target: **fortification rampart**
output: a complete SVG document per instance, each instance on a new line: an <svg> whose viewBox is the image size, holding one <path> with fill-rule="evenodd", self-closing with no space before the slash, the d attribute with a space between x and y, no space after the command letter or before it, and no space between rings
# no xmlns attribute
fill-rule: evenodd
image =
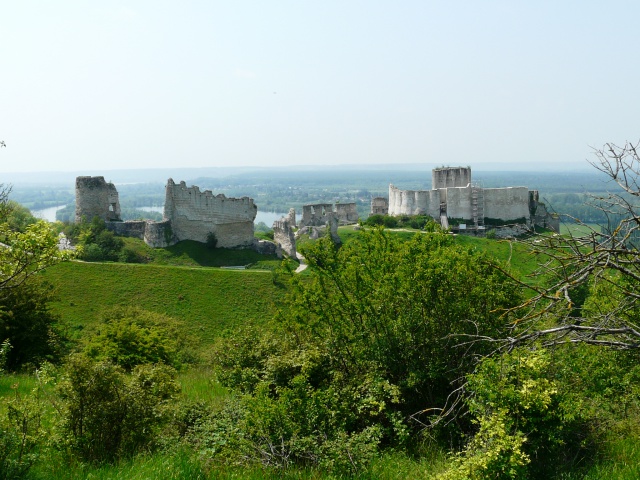
<svg viewBox="0 0 640 480"><path fill-rule="evenodd" d="M338 223L344 225L357 223L358 216L356 203L337 204L325 203L320 203L316 204L308 204L303 206L302 218L299 223L300 227L325 226L329 221L333 221L333 217L337 218Z"/></svg>
<svg viewBox="0 0 640 480"><path fill-rule="evenodd" d="M252 246L254 237L254 222L257 212L257 207L250 197L234 198L227 198L224 194L215 195L209 190L202 192L197 186L187 187L184 181L177 184L169 178L166 188L166 196L164 210L164 219L171 222L172 234L176 241L191 240L206 242L210 233L215 234L218 246L227 248Z"/></svg>
<svg viewBox="0 0 640 480"><path fill-rule="evenodd" d="M487 219L493 219L505 222L524 222L528 225L534 224L554 228L558 223L546 211L541 210L536 214L538 207L537 192L530 192L527 187L484 188L471 185L471 168L465 167L433 169L432 174L432 190L401 190L393 185L389 185L389 215L412 215L427 214L434 218L452 218L470 221L475 218L479 226Z"/></svg>
<svg viewBox="0 0 640 480"><path fill-rule="evenodd" d="M229 248L240 247L252 247L254 243L254 227L253 223L257 213L257 208L252 199L245 197L239 199L229 198L222 194L214 196L210 190L201 192L197 186L187 187L184 181L176 185L171 178L167 181L164 217L162 222L144 221L133 221L121 222L120 217L120 208L117 190L113 184L105 182L103 177L76 177L76 222L80 222L84 218L90 220L96 216L106 221L109 229L120 235L140 238L153 247L165 247L183 240L193 240L205 243L210 233L216 234L217 246Z"/></svg>
<svg viewBox="0 0 640 480"><path fill-rule="evenodd" d="M471 167L444 167L442 168L437 168L432 170L432 189L448 188L461 187L465 187L469 185L471 181Z"/></svg>
<svg viewBox="0 0 640 480"><path fill-rule="evenodd" d="M293 227L288 219L282 218L282 219L274 222L272 227L274 232L274 242L276 243L277 247L276 253L279 258L282 258L284 254L293 259L297 259L296 242Z"/></svg>
<svg viewBox="0 0 640 480"><path fill-rule="evenodd" d="M435 218L439 218L440 192L437 190L424 191L412 190L403 190L399 189L393 185L389 185L389 190L388 215L429 215Z"/></svg>
<svg viewBox="0 0 640 480"><path fill-rule="evenodd" d="M503 220L505 221L524 218L528 220L530 216L529 201L529 191L527 187L507 187L505 188L490 188L484 189L484 215L488 218Z"/></svg>

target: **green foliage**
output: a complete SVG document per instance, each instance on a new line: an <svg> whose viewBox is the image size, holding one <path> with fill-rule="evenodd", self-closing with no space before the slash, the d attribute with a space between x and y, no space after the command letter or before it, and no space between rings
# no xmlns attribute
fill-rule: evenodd
<svg viewBox="0 0 640 480"><path fill-rule="evenodd" d="M582 447L586 426L586 418L569 390L563 390L560 382L556 381L551 356L546 350L535 350L517 349L510 353L484 360L476 373L469 375L468 388L471 394L467 401L468 408L479 428L461 455L456 458L453 467L443 475L442 479L474 479L495 478L499 479L548 478L553 472L560 471L566 466L566 459L574 459Z"/></svg>
<svg viewBox="0 0 640 480"><path fill-rule="evenodd" d="M84 461L97 463L114 461L119 458L131 456L141 451L152 449L157 438L159 429L169 421L173 401L180 389L175 380L175 370L165 364L136 366L129 377L121 368L107 362L95 362L84 355L71 355L57 387L61 400L62 429L61 446Z"/></svg>
<svg viewBox="0 0 640 480"><path fill-rule="evenodd" d="M216 248L218 241L216 234L213 232L209 232L206 239L206 243L205 243L207 247L208 248L212 250Z"/></svg>
<svg viewBox="0 0 640 480"><path fill-rule="evenodd" d="M24 232L28 226L33 224L38 221L31 213L29 209L13 201L8 201L8 214L6 218L6 221L10 229L17 231Z"/></svg>
<svg viewBox="0 0 640 480"><path fill-rule="evenodd" d="M23 232L13 230L8 223L4 222L0 219L0 241L10 248L0 248L0 296L4 294L7 290L23 283L27 278L49 266L73 257L73 253L68 251L59 251L58 246L58 237L47 222L41 221L28 225Z"/></svg>
<svg viewBox="0 0 640 480"><path fill-rule="evenodd" d="M318 272L311 284L294 279L296 290L283 321L296 333L323 340L321 345L333 354L335 367L349 375L373 370L403 391L406 413L412 413L422 408L442 406L450 392L451 382L473 366L473 353L481 353L483 346L475 346L463 357L455 346L460 341L455 335L474 334L496 335L504 325L499 310L515 304L519 297L515 288L479 253L458 247L451 237L441 234L417 234L411 241L403 242L384 231L362 232L360 241L351 243L338 250L329 241L320 242L303 252L310 266Z"/></svg>
<svg viewBox="0 0 640 480"><path fill-rule="evenodd" d="M8 340L12 348L6 357L6 368L15 369L28 362L37 363L56 354L59 346L53 330L56 320L50 311L48 305L51 298L50 288L32 276L46 267L71 257L72 253L58 251L58 237L47 222L31 220L24 209L6 199L6 192L0 184L0 241L4 244L0 246L0 342Z"/></svg>
<svg viewBox="0 0 640 480"><path fill-rule="evenodd" d="M439 231L439 226L430 216L424 215L418 215L408 216L410 215L393 216L376 214L368 217L364 223L365 225L372 226L384 226L388 228L410 228L418 230L423 230L431 232Z"/></svg>
<svg viewBox="0 0 640 480"><path fill-rule="evenodd" d="M185 333L182 323L163 315L147 311L134 307L120 307L109 310L102 315L101 322L97 332L89 341L84 352L91 358L102 361L108 361L130 371L136 366L148 363L163 363L178 369L188 363L195 363L197 356L192 347L194 343L193 339Z"/></svg>
<svg viewBox="0 0 640 480"><path fill-rule="evenodd" d="M71 224L64 229L65 235L71 240L73 244L81 247L80 254L80 258L86 261L117 261L121 254L124 244L123 240L107 229L104 221L98 217L94 217L90 223L84 221L79 224Z"/></svg>
<svg viewBox="0 0 640 480"><path fill-rule="evenodd" d="M120 251L118 255L118 261L122 263L147 263L147 258L134 249L129 247L124 246Z"/></svg>
<svg viewBox="0 0 640 480"><path fill-rule="evenodd" d="M337 249L329 238L305 247L304 254L314 273L308 281L293 275L293 293L278 314L275 333L261 333L254 329L235 334L217 350L221 382L243 395L212 427L216 437L232 443L208 447L218 455L236 458L230 451L243 452L240 456L267 465L281 466L314 464L342 475L363 471L382 446L405 447L412 429L405 418L421 409L443 407L458 378L473 369L474 355L484 352L480 344L468 348L470 355L461 356L454 334L496 334L503 324L498 311L515 303L519 295L482 256L455 245L452 238L442 234L418 234L408 243L378 228Z"/></svg>
<svg viewBox="0 0 640 480"><path fill-rule="evenodd" d="M35 463L41 460L41 450L46 437L46 433L43 423L45 408L43 401L43 388L50 378L48 372L49 366L36 372L37 376L36 384L31 394L24 394L19 391L17 383L12 386L12 395L4 398L2 402L3 410L7 414L0 419L0 479L10 479L29 478L29 472Z"/></svg>
<svg viewBox="0 0 640 480"><path fill-rule="evenodd" d="M26 282L8 290L6 294L0 298L0 342L9 342L11 349L6 355L5 369L14 371L28 365L39 365L43 360L56 361L62 353L65 347L65 339L59 327L57 316L53 314L50 308L50 303L53 297L52 286L39 278L35 277Z"/></svg>

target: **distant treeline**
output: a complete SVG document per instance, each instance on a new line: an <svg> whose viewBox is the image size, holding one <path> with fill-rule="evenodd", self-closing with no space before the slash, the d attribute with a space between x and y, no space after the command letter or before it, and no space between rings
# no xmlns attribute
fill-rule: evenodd
<svg viewBox="0 0 640 480"><path fill-rule="evenodd" d="M222 193L229 197L250 196L262 211L286 212L293 207L299 212L304 204L317 203L356 203L359 216L364 219L369 215L371 198L378 196L388 197L388 188L390 183L404 189L423 190L431 188L431 170L374 170L346 169L310 169L286 171L273 169L250 171L222 177L201 177L185 180L188 185L197 185L202 190L212 190L214 194ZM607 220L602 213L588 204L588 194L603 195L611 185L606 183L603 175L597 172L564 173L554 172L474 172L472 178L486 188L514 186L524 186L540 192L540 198L552 212L569 215L589 223L599 223ZM14 186L11 198L33 210L65 204L70 207L59 212L59 219L65 221L73 220L72 210L75 201L73 184L67 185L19 184ZM123 216L128 219L139 218L157 218L154 213L137 211L140 207L163 206L165 198L164 184L159 182L117 184Z"/></svg>

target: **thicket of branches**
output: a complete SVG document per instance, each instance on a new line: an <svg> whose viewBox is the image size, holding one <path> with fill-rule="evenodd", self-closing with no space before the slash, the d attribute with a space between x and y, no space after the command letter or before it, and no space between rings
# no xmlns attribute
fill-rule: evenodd
<svg viewBox="0 0 640 480"><path fill-rule="evenodd" d="M570 235L537 236L524 240L541 261L539 269L534 274L546 278L545 287L535 288L527 284L526 280L514 279L533 292L529 299L514 310L519 318L512 327L513 337L501 340L508 348L538 339L545 345L580 342L623 349L634 349L640 347L640 253L638 249L640 245L640 157L637 144L626 143L623 147L609 143L595 152L595 159L590 162L596 169L606 174L610 179L612 191L603 195L591 195L591 203L606 215L608 222L600 228L593 228L574 218L567 218L568 223L581 224L583 233Z"/></svg>

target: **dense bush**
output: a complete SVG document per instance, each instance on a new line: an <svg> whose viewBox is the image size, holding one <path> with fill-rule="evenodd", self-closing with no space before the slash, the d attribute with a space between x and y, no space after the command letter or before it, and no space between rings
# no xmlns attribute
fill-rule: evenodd
<svg viewBox="0 0 640 480"><path fill-rule="evenodd" d="M6 368L11 371L19 370L23 367L39 365L43 361L56 361L65 349L65 337L59 327L58 318L51 312L50 303L53 297L52 286L46 283L37 277L32 277L28 281L6 291L0 297L0 342L7 341L12 346L6 357Z"/></svg>
<svg viewBox="0 0 640 480"><path fill-rule="evenodd" d="M586 421L582 417L578 404L568 401L568 394L555 379L549 353L544 350L517 349L510 353L484 360L477 372L469 376L469 396L466 403L479 429L453 467L444 477L448 479L479 479L491 478L510 479L531 478L548 478L553 472L562 468L563 461L562 457L573 458L582 445L580 437L584 435Z"/></svg>
<svg viewBox="0 0 640 480"><path fill-rule="evenodd" d="M216 248L218 241L216 234L213 232L209 232L207 235L206 241L205 243L207 247L208 248L212 250Z"/></svg>
<svg viewBox="0 0 640 480"><path fill-rule="evenodd" d="M320 465L346 473L358 472L381 446L404 446L414 426L406 420L417 411L444 407L459 378L473 369L476 356L488 351L481 344L467 345L464 352L455 345L462 342L454 335L477 334L496 335L504 324L499 311L517 302L518 294L502 274L492 268L484 257L457 246L445 234L421 235L406 243L380 229L370 232L362 231L358 239L339 249L328 239L321 239L303 251L314 273L311 280L292 277L293 292L277 319L276 334L263 334L253 331L232 337L217 353L221 368L220 380L243 395L232 410L236 420L223 419L222 424L238 427L235 451L242 451L245 457L267 464L288 462ZM339 461L352 448L352 461L344 463ZM231 439L234 432L225 432L224 438ZM266 455L277 447L276 457Z"/></svg>
<svg viewBox="0 0 640 480"><path fill-rule="evenodd" d="M193 363L197 360L197 354L193 348L194 340L187 334L181 322L163 315L147 311L134 307L116 307L105 312L101 318L101 323L97 331L89 340L85 349L85 353L92 358L103 361L108 361L125 369L130 372L135 366L150 363L163 363L179 369L186 364Z"/></svg>
<svg viewBox="0 0 640 480"><path fill-rule="evenodd" d="M418 215L408 216L410 215L393 216L376 214L368 217L364 223L369 226L384 226L388 228L409 228L433 232L438 230L438 224L430 216L424 215Z"/></svg>
<svg viewBox="0 0 640 480"><path fill-rule="evenodd" d="M118 261L120 257L124 244L123 240L107 229L104 221L98 217L94 217L91 222L82 222L78 224L71 224L65 225L63 232L71 241L73 245L80 246L80 258L86 261Z"/></svg>
<svg viewBox="0 0 640 480"><path fill-rule="evenodd" d="M72 355L69 359L57 388L61 401L62 428L61 445L68 453L88 462L110 462L122 457L132 456L141 451L152 449L159 436L159 431L170 419L174 400L179 391L179 387L175 380L175 369L165 365L143 365L134 368L131 375L126 375L123 369L108 362L97 362L83 355Z"/></svg>

